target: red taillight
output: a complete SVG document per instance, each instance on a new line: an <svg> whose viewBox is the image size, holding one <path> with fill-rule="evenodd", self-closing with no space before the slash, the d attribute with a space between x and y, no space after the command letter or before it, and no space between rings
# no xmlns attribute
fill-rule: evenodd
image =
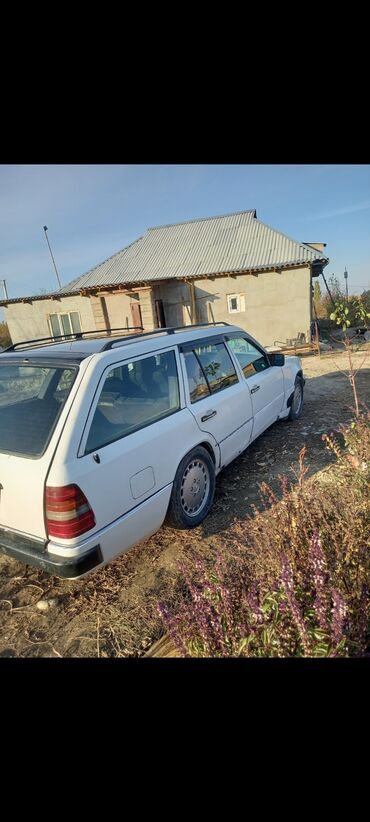
<svg viewBox="0 0 370 822"><path fill-rule="evenodd" d="M96 523L94 513L86 497L77 485L73 484L61 487L46 487L45 494L46 522L49 536L54 536L67 539L78 536L84 533L94 527Z"/></svg>

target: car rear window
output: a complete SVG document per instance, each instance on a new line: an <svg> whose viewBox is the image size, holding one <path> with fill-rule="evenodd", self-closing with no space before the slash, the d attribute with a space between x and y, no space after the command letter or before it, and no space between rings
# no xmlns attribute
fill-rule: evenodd
<svg viewBox="0 0 370 822"><path fill-rule="evenodd" d="M51 367L28 365L12 365L0 363L0 452L20 454L32 457L40 456L45 450L65 402L68 396L77 373L77 368Z"/></svg>

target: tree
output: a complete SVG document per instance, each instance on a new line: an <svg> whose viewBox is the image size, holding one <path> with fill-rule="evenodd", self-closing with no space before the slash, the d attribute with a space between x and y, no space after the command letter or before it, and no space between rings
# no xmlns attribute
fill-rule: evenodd
<svg viewBox="0 0 370 822"><path fill-rule="evenodd" d="M333 273L329 278L329 286L332 296L334 303L341 302L345 296L340 283L337 277Z"/></svg>
<svg viewBox="0 0 370 822"><path fill-rule="evenodd" d="M322 294L321 292L321 288L320 284L318 280L316 280L314 284L314 298L315 302L319 302L321 298Z"/></svg>
<svg viewBox="0 0 370 822"><path fill-rule="evenodd" d="M322 294L320 283L318 280L315 280L314 287L313 299L314 307L314 316L316 315L320 319L327 317L327 311L325 298Z"/></svg>
<svg viewBox="0 0 370 822"><path fill-rule="evenodd" d="M4 322L0 322L0 349L8 347L12 343L8 328L7 324Z"/></svg>
<svg viewBox="0 0 370 822"><path fill-rule="evenodd" d="M368 312L365 304L361 297L351 297L349 303L344 302L343 300L336 303L334 311L330 315L330 319L336 322L337 325L341 326L344 332L352 325L367 325L370 318L370 312Z"/></svg>
<svg viewBox="0 0 370 822"><path fill-rule="evenodd" d="M355 316L358 321L360 325L368 326L370 318L370 310L369 312L370 307L368 303L364 301L363 295L355 299L354 303L355 307Z"/></svg>
<svg viewBox="0 0 370 822"><path fill-rule="evenodd" d="M331 297L326 289L325 292L322 296L322 306L323 312L322 316L328 319L333 312L333 308L339 304L345 302L345 297L338 279L333 273L328 279L328 287L330 291Z"/></svg>

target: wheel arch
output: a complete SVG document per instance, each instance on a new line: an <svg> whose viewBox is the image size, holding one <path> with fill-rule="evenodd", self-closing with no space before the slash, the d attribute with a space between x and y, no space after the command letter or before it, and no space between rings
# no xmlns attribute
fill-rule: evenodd
<svg viewBox="0 0 370 822"><path fill-rule="evenodd" d="M298 377L301 381L303 385L301 386L303 387L305 382L303 377L303 373L301 368L296 374L295 377L295 382ZM291 407L294 394L294 389L290 394L287 400L287 408Z"/></svg>
<svg viewBox="0 0 370 822"><path fill-rule="evenodd" d="M179 463L172 486L171 496L169 502L165 522L175 527L186 528L193 528L200 524L208 513L213 501L217 469L216 466L216 455L211 445L207 440L203 440L192 446L184 455ZM200 511L195 511L193 522L191 519L192 514L187 515L187 509L181 506L179 496L180 492L178 474L180 479L185 477L184 471L186 467L185 460L189 460L190 455L194 452L199 452L199 448L203 451L202 458L204 464L206 457L204 450L208 457L208 482L204 486L204 492L202 502L207 490L207 495L205 504L206 508L205 513L202 513L203 504ZM195 453L191 456L191 460L195 459Z"/></svg>
<svg viewBox="0 0 370 822"><path fill-rule="evenodd" d="M206 441L201 442L197 444L199 445L193 447L202 447L206 449L210 455L213 461L215 468L216 466L216 456L212 447L210 443Z"/></svg>

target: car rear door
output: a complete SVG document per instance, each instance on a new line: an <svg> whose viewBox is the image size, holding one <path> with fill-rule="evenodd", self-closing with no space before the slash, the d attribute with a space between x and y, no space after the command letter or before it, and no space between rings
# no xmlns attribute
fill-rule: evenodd
<svg viewBox="0 0 370 822"><path fill-rule="evenodd" d="M253 425L252 438L254 439L273 423L277 420L282 409L284 401L284 382L282 366L271 366L269 359L265 351L257 346L255 341L251 341L247 335L240 334L229 337L227 344L242 369L245 383L250 393L253 412Z"/></svg>
<svg viewBox="0 0 370 822"><path fill-rule="evenodd" d="M118 361L105 368L100 378L94 400L87 418L78 451L78 457L68 469L67 478L62 483L57 473L52 473L50 479L52 485L74 482L82 488L95 514L97 532L133 509L172 483L179 463L186 452L188 441L192 445L194 441L194 419L185 405L182 386L178 376L178 350L174 347L155 353Z"/></svg>
<svg viewBox="0 0 370 822"><path fill-rule="evenodd" d="M244 381L238 377L236 369L224 342L223 338L209 338L181 346L184 378L188 397L189 409L195 418L200 429L214 437L220 448L221 466L226 465L246 448L250 440L252 429L252 406L250 393Z"/></svg>

